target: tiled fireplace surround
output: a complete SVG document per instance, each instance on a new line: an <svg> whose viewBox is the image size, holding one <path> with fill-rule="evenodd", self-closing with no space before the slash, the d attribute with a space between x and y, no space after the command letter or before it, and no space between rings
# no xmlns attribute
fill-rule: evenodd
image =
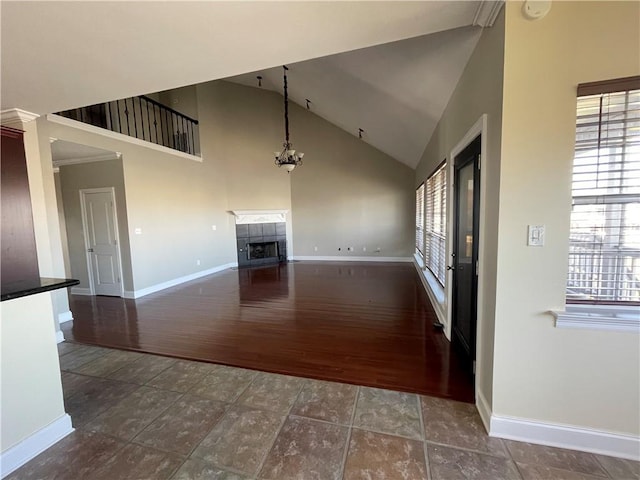
<svg viewBox="0 0 640 480"><path fill-rule="evenodd" d="M239 267L250 267L274 264L287 261L286 210L269 211L263 210L249 210L247 211L233 211L236 218L236 234L238 261ZM271 243L277 244L277 256L270 256L266 258L251 258L248 251L251 244L268 244Z"/></svg>

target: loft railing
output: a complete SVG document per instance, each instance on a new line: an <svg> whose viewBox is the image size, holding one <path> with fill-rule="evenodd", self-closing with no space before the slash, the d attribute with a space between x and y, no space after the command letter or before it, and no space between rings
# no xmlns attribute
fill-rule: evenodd
<svg viewBox="0 0 640 480"><path fill-rule="evenodd" d="M105 103L59 112L58 115L160 145L193 155L199 154L199 140L198 121L172 109L146 96L137 96Z"/></svg>

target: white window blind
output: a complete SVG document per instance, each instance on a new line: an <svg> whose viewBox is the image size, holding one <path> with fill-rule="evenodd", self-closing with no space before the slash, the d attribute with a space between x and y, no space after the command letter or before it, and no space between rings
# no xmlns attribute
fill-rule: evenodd
<svg viewBox="0 0 640 480"><path fill-rule="evenodd" d="M620 80L580 86L578 92L576 138L572 186L572 201L567 303L592 303L615 304L640 302L640 89L640 77L625 82Z"/></svg>
<svg viewBox="0 0 640 480"><path fill-rule="evenodd" d="M446 254L446 169L444 163L426 181L425 202L425 265L433 274L443 287L445 282Z"/></svg>
<svg viewBox="0 0 640 480"><path fill-rule="evenodd" d="M416 191L416 231L415 244L417 252L422 256L424 251L424 196L425 188L424 184L421 184Z"/></svg>

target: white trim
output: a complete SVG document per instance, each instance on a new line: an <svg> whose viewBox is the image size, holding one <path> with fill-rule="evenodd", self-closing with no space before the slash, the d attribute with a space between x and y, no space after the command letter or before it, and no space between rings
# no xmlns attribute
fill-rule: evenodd
<svg viewBox="0 0 640 480"><path fill-rule="evenodd" d="M199 162L203 161L202 157L189 154L130 136L104 129L53 114L47 114L46 119L51 122L74 128L95 134L147 148L153 149L165 153L190 160Z"/></svg>
<svg viewBox="0 0 640 480"><path fill-rule="evenodd" d="M236 216L243 215L252 215L275 214L284 214L288 213L288 209L262 209L258 210L231 210L231 213Z"/></svg>
<svg viewBox="0 0 640 480"><path fill-rule="evenodd" d="M90 288L81 287L73 286L75 287L71 287L71 289L70 293L73 295L77 295L90 296L92 295L91 290Z"/></svg>
<svg viewBox="0 0 640 480"><path fill-rule="evenodd" d="M2 453L0 457L1 478L5 477L29 461L54 444L74 431L70 417L67 413Z"/></svg>
<svg viewBox="0 0 640 480"><path fill-rule="evenodd" d="M181 277L158 284L143 289L132 291L124 291L124 298L129 298L136 299L162 290L209 275L231 268L239 266L237 262L233 262L231 263L225 264L205 270Z"/></svg>
<svg viewBox="0 0 640 480"><path fill-rule="evenodd" d="M630 332L640 334L640 309L637 307L609 306L601 305L567 305L564 310L553 310L549 312L556 318L555 327L560 328L587 329Z"/></svg>
<svg viewBox="0 0 640 480"><path fill-rule="evenodd" d="M491 415L490 436L495 437L588 452L624 458L639 461L640 457L640 437L624 434L610 432L587 428L580 428L572 426L534 421L514 417Z"/></svg>
<svg viewBox="0 0 640 480"><path fill-rule="evenodd" d="M477 389L476 392L476 406L484 426L487 432L490 432L490 428L492 415L492 411L486 398L481 390Z"/></svg>
<svg viewBox="0 0 640 480"><path fill-rule="evenodd" d="M230 212L235 216L235 222L237 225L244 224L271 223L275 223L286 222L286 215L289 210L235 210Z"/></svg>
<svg viewBox="0 0 640 480"><path fill-rule="evenodd" d="M54 167L58 167L62 166L96 162L114 160L120 159L123 155L119 152L110 152L108 153L83 157L79 157L64 159L53 160Z"/></svg>
<svg viewBox="0 0 640 480"><path fill-rule="evenodd" d="M58 330L57 332L56 330L56 342L57 344L61 343L65 341L64 335L62 331Z"/></svg>
<svg viewBox="0 0 640 480"><path fill-rule="evenodd" d="M444 307L445 295L444 289L437 281L431 272L427 269L422 268L419 261L423 259L416 252L413 259L415 266L422 284L433 307L439 322L446 326L448 322L446 314L446 307Z"/></svg>
<svg viewBox="0 0 640 480"><path fill-rule="evenodd" d="M448 170L447 174L448 190L447 194L450 202L447 206L449 214L448 219L449 228L447 233L449 240L447 255L450 255L454 248L453 230L455 219L455 214L453 206L453 200L455 193L453 184L455 157L463 151L476 137L481 136L481 164L480 173L479 216L478 255L476 321L476 379L475 383L476 397L478 397L479 389L483 379L483 352L482 348L484 329L484 319L482 315L484 304L484 283L483 279L484 269L483 261L485 249L485 235L486 215L485 209L486 197L486 185L488 174L487 148L488 134L487 130L488 122L488 115L483 113L452 150L448 159ZM452 288L447 288L447 318L449 322L445 329L445 333L448 339L451 339L451 334L453 309ZM452 272L448 274L446 284L452 286Z"/></svg>
<svg viewBox="0 0 640 480"><path fill-rule="evenodd" d="M71 311L65 311L67 312L59 313L58 316L58 322L61 324L73 320L73 315Z"/></svg>
<svg viewBox="0 0 640 480"><path fill-rule="evenodd" d="M30 112L20 109L17 108L13 109L9 109L0 111L0 124L4 126L21 129L24 123L27 123L39 117L41 115Z"/></svg>
<svg viewBox="0 0 640 480"><path fill-rule="evenodd" d="M480 1L472 24L473 26L492 27L503 5L504 0L493 1L483 0Z"/></svg>
<svg viewBox="0 0 640 480"><path fill-rule="evenodd" d="M294 256L293 261L325 261L348 262L394 262L409 263L413 261L413 257L391 257L359 256Z"/></svg>

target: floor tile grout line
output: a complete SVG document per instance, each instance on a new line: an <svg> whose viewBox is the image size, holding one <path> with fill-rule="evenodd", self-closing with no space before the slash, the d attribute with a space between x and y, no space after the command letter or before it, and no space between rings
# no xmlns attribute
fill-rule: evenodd
<svg viewBox="0 0 640 480"><path fill-rule="evenodd" d="M119 440L130 443L143 431L152 423L163 414L181 398L182 398L183 394L181 394L172 402L171 402L155 416L139 431L135 433L133 437L127 440L121 439ZM138 391L142 388L154 388L144 385L139 385L137 389L133 391L128 395L114 405L110 407L99 415L94 417L92 421L96 419L100 416L106 413L110 410L121 404L125 400ZM168 390L154 389L168 392ZM171 393L176 393L178 392L169 392Z"/></svg>
<svg viewBox="0 0 640 480"><path fill-rule="evenodd" d="M422 405L422 395L417 395L419 416L421 430L423 455L425 463L426 474L426 478L429 480L432 478L431 471L431 467L427 450L427 445L425 441L426 437L426 429L423 412Z"/></svg>
<svg viewBox="0 0 640 480"><path fill-rule="evenodd" d="M482 455L489 456L494 458L511 460L515 462L510 456L503 456L493 453L475 449L464 447L454 445L430 440L425 440L425 444L443 447L452 449L459 450Z"/></svg>
<svg viewBox="0 0 640 480"><path fill-rule="evenodd" d="M239 406L244 407L244 405L236 402L247 389L251 386L258 375L258 371L248 370L255 372L251 380L231 402L222 402L227 404L225 411L214 425L189 453L188 458L196 458L209 464L215 465L218 468L246 476L246 473L233 469L229 469L229 467L223 467L208 461L203 458L192 455L213 430L226 416L230 408L234 406ZM193 396L197 396L201 398L211 398L192 394ZM229 368L235 368L234 366Z"/></svg>
<svg viewBox="0 0 640 480"><path fill-rule="evenodd" d="M289 414L288 416L292 418L306 420L320 423L330 425L344 427L349 427L352 425L349 423L344 423L334 422L326 420L316 418L303 415L295 414Z"/></svg>
<svg viewBox="0 0 640 480"><path fill-rule="evenodd" d="M423 442L423 440L419 438L411 437L404 435L400 435L379 430L361 426L359 425L353 425L352 428L359 430L387 436L415 442ZM447 446L446 444L442 446Z"/></svg>
<svg viewBox="0 0 640 480"><path fill-rule="evenodd" d="M202 438L201 440L197 442L187 455L187 458L191 458L195 451L215 428L222 420L226 415L228 411L232 404L227 402L219 402L221 403L225 403L225 407L224 411L212 426ZM203 396L198 398L204 398ZM200 457L195 457L198 458Z"/></svg>
<svg viewBox="0 0 640 480"><path fill-rule="evenodd" d="M260 477L261 472L267 459L273 448L281 432L284 425L289 417L290 413L297 401L307 383L308 383L306 379L302 379L300 387L295 397L291 403L288 409L281 422L276 434L273 438L271 444L268 449L266 449L264 454L254 475L253 475L256 479ZM291 377L294 378L301 378L299 377Z"/></svg>
<svg viewBox="0 0 640 480"><path fill-rule="evenodd" d="M426 429L423 416L422 403L422 399L420 395L416 395L417 399L418 407L418 413L420 425L421 440L424 442L426 438Z"/></svg>
<svg viewBox="0 0 640 480"><path fill-rule="evenodd" d="M345 472L347 460L350 448L350 445L353 428L353 423L355 418L357 406L360 394L360 386L357 386L356 395L355 395L351 413L350 418L345 446L344 449L340 473L338 479L344 479Z"/></svg>
<svg viewBox="0 0 640 480"><path fill-rule="evenodd" d="M343 480L345 475L346 465L350 449L350 445L353 428L350 425L348 428L346 440L343 454L341 464L340 472L337 478Z"/></svg>
<svg viewBox="0 0 640 480"><path fill-rule="evenodd" d="M615 478L603 464L597 456L597 455L592 453L593 456L596 462L600 467L606 474L608 479L615 479Z"/></svg>
<svg viewBox="0 0 640 480"><path fill-rule="evenodd" d="M128 444L128 442L110 435L99 432L92 431L77 427L74 428L76 432L82 432L83 434L103 436L115 440L119 446L113 451L114 452L103 459L103 464L105 463L122 451ZM47 451L48 450L44 450L41 454ZM92 465L93 468L93 462ZM98 468L98 466L95 467Z"/></svg>

